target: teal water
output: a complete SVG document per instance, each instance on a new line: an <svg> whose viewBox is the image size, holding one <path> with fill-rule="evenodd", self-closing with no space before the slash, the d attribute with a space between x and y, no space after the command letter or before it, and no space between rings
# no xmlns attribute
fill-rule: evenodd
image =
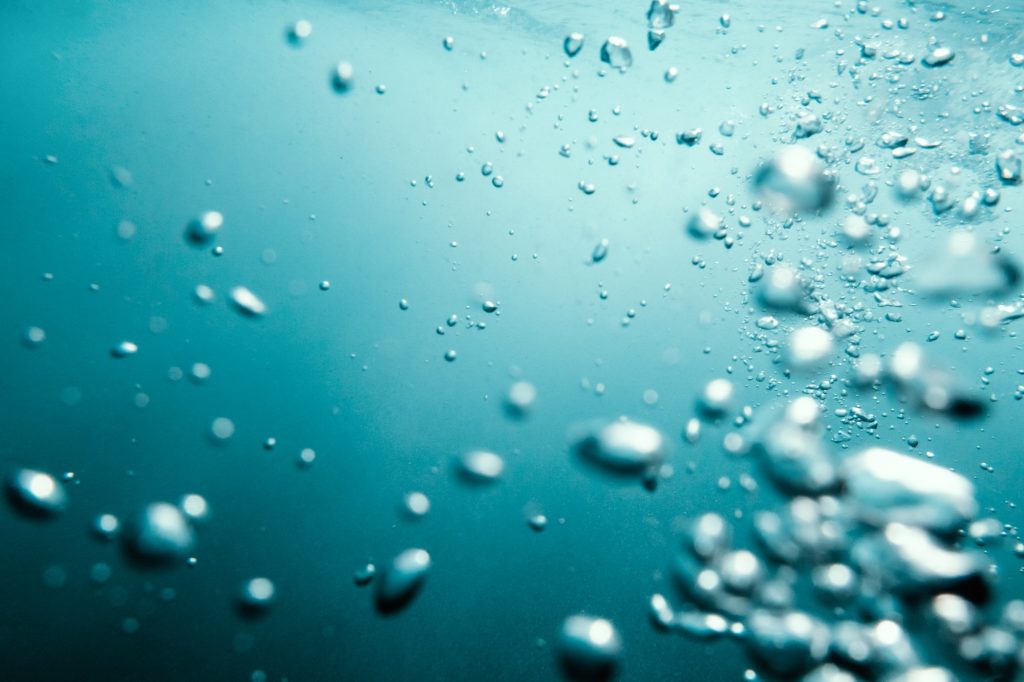
<svg viewBox="0 0 1024 682"><path fill-rule="evenodd" d="M969 313L1019 299L1017 290L926 299L910 285L874 292L861 262L849 275L835 230L850 210L846 197L874 179L880 195L868 212L888 214L900 238L879 237L880 249L922 267L952 228L967 225L987 245L1021 257L1022 189L993 176L996 152L1022 148L1020 128L996 116L998 105L1024 106L1024 70L1008 60L1023 50L1021 5L882 1L861 14L854 3L685 2L659 49L647 50L644 3L322 2L8 2L2 3L0 181L4 197L0 281L6 292L0 311L0 466L69 473L67 510L49 521L3 512L0 648L11 680L559 680L554 647L564 618L579 611L604 616L622 633L622 680L738 679L755 666L738 641L697 639L656 630L647 611L651 593L674 594L670 569L680 529L702 512L717 511L747 529L753 513L786 500L752 458L722 448L745 404L754 415L806 393L822 403L828 448L838 456L875 444L953 468L975 483L981 516L998 518L1007 537L984 549L996 565L994 610L1024 592L1019 543L1023 358L1014 320L987 331ZM923 410L884 387L863 392L847 384L855 359L842 339L823 366L791 373L782 357L788 331L819 318L777 313L782 325L766 339L748 273L769 252L820 277L820 289L855 313L859 352L884 355L910 340L982 398L986 413L971 421ZM823 115L825 127L806 146L834 145L840 186L833 207L792 224L753 208L756 165L788 142L801 106ZM194 566L140 567L89 530L101 512L127 519L146 503L202 494L212 513L197 529ZM607 476L572 455L569 438L577 425L621 415L651 424L666 436L672 470L651 493L635 479ZM383 618L352 573L410 547L428 548L433 565L422 590L404 611ZM1001 187L999 204L970 216L959 208L937 215L925 198L903 204L892 188L907 167L944 181L959 201L977 189ZM692 445L681 436L704 384L730 377L738 401ZM858 38L926 54L932 35L958 52L951 64L935 69L859 57ZM455 456L478 447L502 454L507 469L494 485L467 485L452 473ZM276 601L262 618L243 618L234 604L240 583L258 575L274 581ZM207 209L223 213L219 256L185 241L185 224ZM685 222L705 202L727 220L734 244L688 236ZM874 141L890 128L943 143L900 161ZM609 34L629 40L635 64L622 74L600 63L597 50ZM516 380L532 382L538 395L527 419L510 418L502 401ZM268 313L252 319L231 308L229 290L241 284L265 301ZM410 490L427 494L430 512L412 521L400 506ZM331 89L331 68L349 60L356 75L349 93ZM314 30L299 47L288 42L286 28L304 17ZM561 42L573 30L587 35L584 50L569 62ZM224 416L235 424L231 439L215 443L210 424ZM876 417L869 429L836 412L857 406ZM694 148L676 144L675 133L699 126L704 136ZM882 163L877 177L853 169L863 153ZM970 153L969 134L990 135L986 153ZM115 359L110 349L127 339L139 352ZM196 303L198 283L217 294L210 306ZM205 382L188 378L194 362L212 369ZM25 343L30 326L45 330L45 342ZM590 254L605 238L608 256L595 264ZM526 521L540 512L549 519L542 533ZM311 466L297 465L304 448L316 451ZM117 234L123 220L137 228L129 240ZM629 149L611 143L620 134L637 138ZM967 666L966 679L998 676ZM908 16L907 30L881 25Z"/></svg>

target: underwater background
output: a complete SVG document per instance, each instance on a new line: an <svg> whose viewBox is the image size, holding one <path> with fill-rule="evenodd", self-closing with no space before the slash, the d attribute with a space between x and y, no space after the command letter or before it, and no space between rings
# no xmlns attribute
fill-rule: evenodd
<svg viewBox="0 0 1024 682"><path fill-rule="evenodd" d="M736 523L737 544L753 546L751 516L789 501L747 450L760 414L806 394L820 403L822 440L836 459L874 445L954 470L974 484L978 513L1000 523L988 541L962 540L991 560L993 623L1006 601L1024 596L1024 546L1020 546L1024 356L1013 316L986 326L979 310L1020 302L1014 266L1002 264L1003 285L967 277L992 264L944 267L949 284L935 301L902 280L924 270L950 233L965 226L989 249L1022 258L1022 188L997 177L997 153L1024 149L1012 107L1023 107L1024 3L750 1L682 1L656 50L647 46L653 23L643 2L226 1L6 1L1 4L0 240L0 469L49 471L67 493L59 512L42 520L13 498L0 515L0 648L9 680L559 680L565 673L556 650L565 618L582 612L607 618L622 637L615 672L622 680L767 679L737 637L684 636L651 624L651 594L677 597L672 561L688 522L710 511ZM857 325L819 363L786 353L788 334L803 325L827 326L820 310L771 312L754 292L757 269L781 261L797 267ZM758 169L788 143L808 110L823 129L802 138L834 174L835 199L790 218L759 204ZM881 380L865 388L852 379L865 353L888 359L903 342L914 342L974 400L970 418L922 404ZM196 536L178 559L153 567L139 549L93 527L104 513L125 521L153 502L177 503L186 495L202 496L186 514ZM624 476L583 460L578 432L624 415L664 436L656 473ZM366 571L415 546L429 550L429 575L397 613L378 608ZM946 210L925 187L910 199L896 191L907 168L945 184L958 204ZM481 449L501 455L500 480L467 481L459 456ZM889 129L939 142L904 158L875 143ZM701 408L699 395L717 378L727 378L736 395L723 410ZM874 246L848 245L842 230L864 202ZM961 668L962 679L1014 678L1014 664ZM243 595L239 587L256 576L272 580L273 605ZM630 65L599 54L608 36L621 36L632 50ZM197 234L194 222L208 210L224 217L215 235ZM940 44L957 56L931 69L920 61ZM707 235L689 221L704 205L717 214ZM998 203L959 204L987 187L1000 189ZM571 58L563 41L577 31L586 39ZM701 127L698 143L677 142L677 134ZM945 645L923 643L929 661Z"/></svg>

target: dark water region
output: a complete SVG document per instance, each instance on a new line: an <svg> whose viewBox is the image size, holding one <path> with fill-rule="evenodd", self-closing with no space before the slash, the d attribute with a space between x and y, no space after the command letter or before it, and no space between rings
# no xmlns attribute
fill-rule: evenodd
<svg viewBox="0 0 1024 682"><path fill-rule="evenodd" d="M1024 130L1024 4L915 1L471 2L32 2L0 2L0 87L7 97L0 133L0 282L7 291L0 309L0 470L3 480L0 646L8 680L873 680L913 682L1020 679L1024 665L1024 544L1020 503L1024 356L1020 344Z"/></svg>

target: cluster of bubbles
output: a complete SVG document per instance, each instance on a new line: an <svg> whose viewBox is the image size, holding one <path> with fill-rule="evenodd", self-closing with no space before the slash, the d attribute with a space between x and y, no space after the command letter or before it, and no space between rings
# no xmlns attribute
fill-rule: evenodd
<svg viewBox="0 0 1024 682"><path fill-rule="evenodd" d="M676 595L654 594L650 600L651 620L660 628L699 638L728 637L741 641L758 669L771 676L817 680L954 680L970 674L1008 680L1024 663L1024 602L994 600L996 564L979 549L998 541L1011 528L992 518L980 518L973 486L963 475L891 449L873 446L843 457L826 440L821 397L837 379L851 391L874 392L888 387L906 404L960 421L985 415L989 402L930 356L919 342L905 341L880 354L861 351L863 331L872 320L862 309L826 294L827 272L809 260L791 264L774 251L752 259L750 299L758 305L753 335L786 369L812 378L824 368L837 368L836 352L843 350L847 374L809 385L807 396L737 412L735 387L727 378L709 381L695 401L695 415L682 430L685 441L696 444L706 424L736 419L723 444L729 454L751 457L789 502L754 515L752 548L735 545L739 530L719 514L709 513L693 521L672 564ZM986 304L964 314L965 321L993 332L1024 315L1024 298L1012 299L1021 284L1020 264L999 245L993 246L972 223L993 219L1003 190L1022 184L1022 159L1017 149L990 147L998 132L970 135L968 154L989 156L988 176L977 163L979 186L958 199L952 186L964 183L958 164L947 182L920 169L889 164L946 148L953 142L890 130L877 137L878 154L863 154L864 140L848 131L841 145L807 143L840 135L842 116L813 107L826 101L821 94L808 90L786 136L749 175L754 211L762 211L769 233L826 218L843 201L832 247L850 250L843 267L861 267L865 276L843 275L885 309L885 321L900 322L901 298L933 303L983 300ZM669 474L667 440L656 428L624 418L585 426L572 433L573 449L583 462L615 475L636 475L652 490L660 476ZM612 623L580 614L565 621L559 646L564 671L573 679L608 679L617 673L623 641ZM953 47L935 41L916 59L898 34L884 40L857 37L857 63L840 62L839 74L848 69L855 82L884 54L891 83L917 68L944 77L962 65ZM895 201L910 206L920 200L939 226L951 225L927 253L905 255L898 249L902 234L888 215L871 210L879 193L878 177L892 169ZM689 210L684 232L698 242L719 240L729 249L743 233L731 229L732 195L726 215L709 202ZM680 7L655 0L647 11L649 49L661 44ZM624 73L634 62L625 40L612 36L601 46L600 61ZM1004 102L988 112L1013 127L1024 123L1021 107ZM836 411L846 423L876 430L877 419L859 408ZM691 127L675 134L678 145L692 148L702 143L703 129ZM563 43L570 59L581 51L584 36L572 33ZM842 181L849 168L867 181L859 192ZM608 240L601 240L589 260L595 264L608 257ZM863 1L847 17L881 13ZM911 22L902 17L882 25L907 31ZM736 124L729 120L718 126L722 137L731 137ZM764 103L757 113L764 118L775 113L777 105ZM842 444L850 437L840 430L831 439ZM1014 54L1010 66L1024 65L1024 57ZM709 151L720 156L724 148L713 142ZM725 15L720 26L728 30L733 18ZM824 18L811 27L828 28ZM786 331L782 341L771 332Z"/></svg>
<svg viewBox="0 0 1024 682"><path fill-rule="evenodd" d="M973 484L962 475L926 461L882 447L870 447L840 458L822 441L821 406L810 397L801 397L783 406L752 433L742 452L756 458L767 475L790 500L777 508L758 511L752 520L753 545L737 546L738 529L723 517L711 511L690 522L671 567L677 597L655 594L650 601L651 619L660 628L698 638L728 637L741 641L757 665L774 676L815 680L896 679L954 680L972 667L977 675L1011 675L1020 663L1023 601L1011 600L1000 609L986 608L993 598L994 561L978 548L999 540L1003 525L990 518L977 519L979 508Z"/></svg>

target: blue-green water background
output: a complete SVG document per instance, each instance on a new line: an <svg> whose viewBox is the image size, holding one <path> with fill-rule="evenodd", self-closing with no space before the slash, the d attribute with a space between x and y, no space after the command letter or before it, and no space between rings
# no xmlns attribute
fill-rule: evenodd
<svg viewBox="0 0 1024 682"><path fill-rule="evenodd" d="M744 401L756 408L801 391L806 378L787 379L750 338L746 275L754 246L770 247L759 221L733 250L689 240L681 230L684 207L698 206L713 185L749 204L748 172L773 148L779 122L757 117L757 104L777 93L770 79L798 68L808 85L840 98L850 126L875 134L870 111L834 73L835 37L807 26L821 15L843 23L832 3L692 2L658 53L646 53L640 4L516 2L507 12L461 2L7 2L0 5L0 188L4 200L0 226L0 465L76 472L67 513L44 525L1 513L0 646L8 680L245 680L254 669L291 680L555 680L550 642L565 615L582 610L612 618L624 634L626 680L736 679L748 665L733 643L707 644L655 633L646 618L646 597L663 589L678 519L708 510L750 512L775 499L766 480L756 494L717 489L718 478L756 471L751 462L723 454L719 426L693 448L677 438L701 384L730 370ZM980 501L1006 523L1020 524L1020 412L1012 396L1024 360L1013 332L955 340L960 311L921 304L902 308L903 322L870 325L863 349L881 352L939 329L943 337L927 348L974 386L991 365L991 418L966 425L914 414L888 396L829 394L827 409L860 404L880 418L877 436L854 430L851 445L880 442L905 451L908 435L978 483ZM958 20L929 29L976 51L970 77L946 83L942 100L905 100L905 118L939 138L990 125L1008 145L1014 131L972 114L976 91L1010 92L1004 53L1019 42L1022 13L1008 2L997 16L946 8ZM143 504L191 492L206 496L214 515L200 533L196 568L141 573L87 531L97 513L128 515ZM676 476L654 493L580 469L567 452L566 429L577 420L623 414L651 422L674 437ZM412 545L429 548L435 567L421 596L400 616L382 620L351 572ZM505 454L509 473L498 486L461 487L450 474L451 457L474 446ZM266 619L244 622L230 606L237 584L256 574L274 579L280 599ZM711 132L728 117L741 123L723 158L675 146L673 132L698 125ZM206 208L224 212L223 257L187 246L183 224ZM638 64L626 75L596 76L598 36L622 33L634 46ZM908 255L922 254L938 230L925 206L893 207ZM837 257L816 242L835 227L823 218L773 244L791 260ZM996 220L977 227L990 240L1009 224L1005 248L1022 254L1019 191L1006 191ZM534 415L523 423L504 417L500 396L520 374L540 391ZM249 320L229 309L226 292L244 283L268 303L266 318ZM356 65L357 88L343 97L329 88L329 68L341 58ZM398 512L402 494L423 490L434 504L428 517L411 523ZM168 381L168 369L206 361L214 373L205 385ZM1002 548L1000 591L1024 593L1019 561ZM660 130L660 140L617 151L608 141L637 127ZM589 35L586 52L568 69L559 43L570 29ZM284 28L299 17L313 21L314 35L298 50L286 44ZM227 446L211 445L208 425L222 415L238 427ZM436 329L452 312L486 320L486 329ZM216 305L196 306L191 290L202 281L218 291ZM135 357L113 360L108 349L126 337L141 346ZM46 343L28 350L20 337L30 324L46 329ZM112 564L112 580L95 586L88 575L96 561ZM63 588L45 587L43 573L56 565L68 574ZM612 241L606 262L585 264L600 237ZM539 510L552 520L544 533L532 533L524 519ZM119 189L109 179L115 165L131 170L133 186ZM985 31L995 67L988 75L976 37ZM134 240L118 240L115 227L125 218L138 225ZM488 160L507 183L498 190L479 171ZM501 303L497 317L480 312L481 293ZM309 471L294 466L306 446L318 454ZM773 392L753 377L762 370L783 381ZM723 10L734 16L729 34L714 31ZM670 86L661 75L673 63L682 73ZM870 298L831 284L834 297ZM593 197L577 191L580 179L598 185ZM139 619L137 634L122 633L124 618ZM624 160L615 168L600 159L616 150ZM575 143L569 160L556 153L565 142ZM654 407L642 401L647 388L659 393ZM921 3L915 22L940 5ZM891 1L888 17L911 11ZM838 356L833 373L849 375Z"/></svg>

